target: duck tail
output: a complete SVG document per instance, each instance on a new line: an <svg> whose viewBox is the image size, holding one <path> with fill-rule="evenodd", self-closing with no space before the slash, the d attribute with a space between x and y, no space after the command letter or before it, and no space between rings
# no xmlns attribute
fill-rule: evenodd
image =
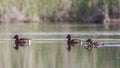
<svg viewBox="0 0 120 68"><path fill-rule="evenodd" d="M29 44L27 45L31 46L31 39L29 39Z"/></svg>

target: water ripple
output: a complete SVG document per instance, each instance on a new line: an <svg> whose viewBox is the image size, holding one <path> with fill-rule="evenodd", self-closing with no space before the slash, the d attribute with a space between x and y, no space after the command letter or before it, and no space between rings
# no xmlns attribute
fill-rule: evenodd
<svg viewBox="0 0 120 68"><path fill-rule="evenodd" d="M65 35L70 34L75 35L86 36L84 35L93 36L97 36L101 35L99 36L104 35L104 36L113 35L120 35L120 32L109 31L109 32L104 31L102 32L92 31L89 31L85 32L31 32L23 33L25 32L21 33L0 33L0 35L13 35L17 34L24 35L46 35L44 36L53 35Z"/></svg>

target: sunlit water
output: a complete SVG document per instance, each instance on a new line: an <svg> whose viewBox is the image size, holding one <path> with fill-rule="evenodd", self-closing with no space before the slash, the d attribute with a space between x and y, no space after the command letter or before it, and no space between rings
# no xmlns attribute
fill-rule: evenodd
<svg viewBox="0 0 120 68"><path fill-rule="evenodd" d="M71 24L73 25L67 24L39 24L36 23L32 24L2 24L0 28L0 56L0 68L118 68L120 67L119 63L120 63L120 39L119 34L120 36L120 31L118 27L111 26L110 28L106 28L105 26L101 25L77 25ZM103 43L107 43L105 47L100 48L96 48L94 49L90 52L85 49L84 46L76 47L72 47L71 53L67 51L66 38L67 34L71 34L73 39L74 38L79 39L84 41L89 38L91 38L94 40L92 41L97 41ZM19 36L22 37L26 37L31 39L32 41L32 46L24 47L19 47L21 48L17 51L13 48L14 46L14 39L12 39L15 34L21 35Z"/></svg>

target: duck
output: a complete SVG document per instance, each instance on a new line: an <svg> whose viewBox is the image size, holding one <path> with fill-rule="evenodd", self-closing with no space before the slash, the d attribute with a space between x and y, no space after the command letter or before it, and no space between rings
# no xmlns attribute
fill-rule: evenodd
<svg viewBox="0 0 120 68"><path fill-rule="evenodd" d="M71 46L77 47L81 45L82 45L82 41L78 39L71 39L71 35L69 33L66 38L67 38L67 42L68 48L67 47L68 51L71 51Z"/></svg>
<svg viewBox="0 0 120 68"><path fill-rule="evenodd" d="M93 42L91 38L90 38L86 40L87 44L86 50L87 49L88 51L92 51L93 47Z"/></svg>
<svg viewBox="0 0 120 68"><path fill-rule="evenodd" d="M19 38L19 36L17 34L12 38L15 39L15 47L14 47L17 51L19 48L19 46L30 46L31 44L31 39L25 38Z"/></svg>

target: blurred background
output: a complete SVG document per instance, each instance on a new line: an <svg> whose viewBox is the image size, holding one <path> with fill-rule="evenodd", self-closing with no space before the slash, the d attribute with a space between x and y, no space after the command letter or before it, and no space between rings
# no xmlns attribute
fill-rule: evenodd
<svg viewBox="0 0 120 68"><path fill-rule="evenodd" d="M114 43L118 43L120 42L119 37L120 39L120 0L0 0L0 68L120 68L120 55L119 50L120 52L120 47L108 47L98 48L94 49L90 52L85 49L84 46L76 47L72 47L71 53L67 51L66 38L67 34L71 34L72 38L76 38L80 39L85 40L89 38L96 39L93 41L106 42ZM16 46L14 44L14 40L11 38L16 34L17 34L21 37L26 37L32 39L32 46L24 47L19 47L21 48L17 51L12 47Z"/></svg>

